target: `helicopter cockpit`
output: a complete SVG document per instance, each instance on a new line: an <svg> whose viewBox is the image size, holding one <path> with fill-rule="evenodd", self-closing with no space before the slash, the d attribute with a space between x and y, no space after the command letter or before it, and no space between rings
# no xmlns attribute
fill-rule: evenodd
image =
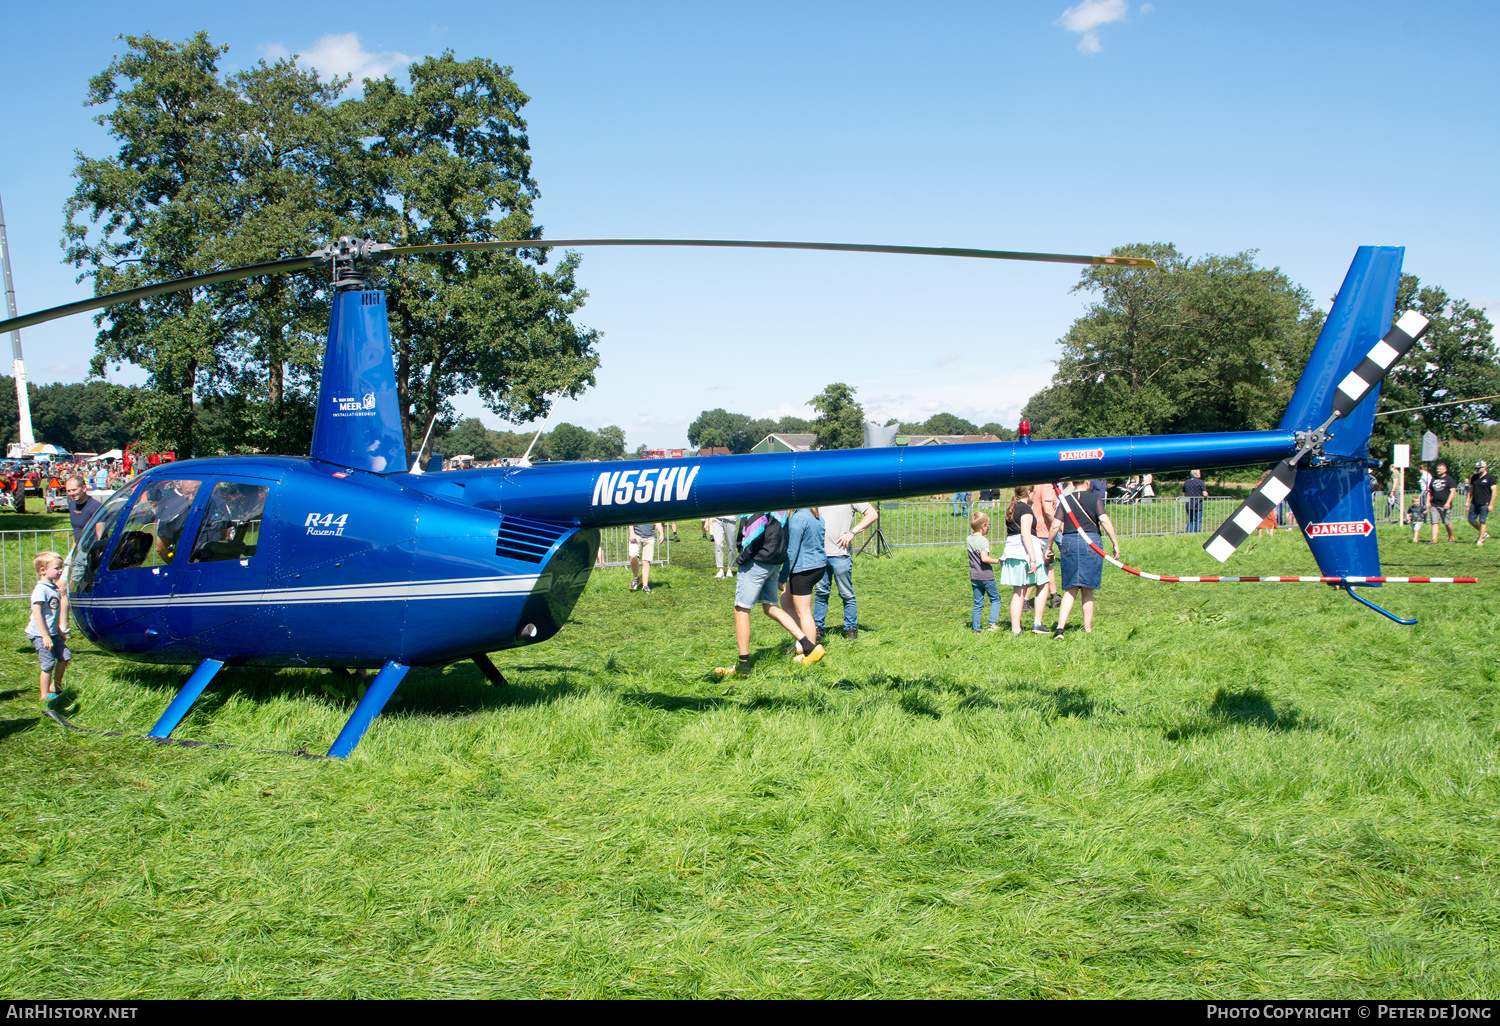
<svg viewBox="0 0 1500 1026"><path fill-rule="evenodd" d="M264 560L254 559L261 548L262 525L274 482L185 476L172 478L148 478L113 495L86 528L69 574L69 591L81 623L93 638L107 636L112 646L123 650L160 645L164 639L184 639L212 630L249 613L267 581ZM228 603L209 599L216 594L246 599Z"/></svg>

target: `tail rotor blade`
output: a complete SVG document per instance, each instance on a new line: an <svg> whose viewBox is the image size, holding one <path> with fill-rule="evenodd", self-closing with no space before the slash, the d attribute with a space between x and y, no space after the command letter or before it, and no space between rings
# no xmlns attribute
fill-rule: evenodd
<svg viewBox="0 0 1500 1026"><path fill-rule="evenodd" d="M1261 483L1210 538L1202 548L1220 562L1225 562L1290 493L1295 483L1296 470L1290 460L1282 460L1266 480Z"/></svg>
<svg viewBox="0 0 1500 1026"><path fill-rule="evenodd" d="M1375 344L1359 365L1344 378L1335 391L1333 399L1332 414L1334 418L1342 418L1352 412L1374 387L1380 383L1395 363L1408 352L1430 327L1430 320L1414 310L1407 310L1384 337Z"/></svg>

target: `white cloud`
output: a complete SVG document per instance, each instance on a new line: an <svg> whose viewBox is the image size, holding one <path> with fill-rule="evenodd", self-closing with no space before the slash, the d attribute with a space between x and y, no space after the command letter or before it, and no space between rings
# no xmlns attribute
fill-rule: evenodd
<svg viewBox="0 0 1500 1026"><path fill-rule="evenodd" d="M88 367L71 364L54 364L45 367L40 378L44 380L70 382L83 381L87 377ZM11 405L15 405L13 401Z"/></svg>
<svg viewBox="0 0 1500 1026"><path fill-rule="evenodd" d="M757 419L769 419L778 421L784 417L789 416L805 419L814 419L817 414L810 406L787 403L783 403L774 408L763 411L755 415Z"/></svg>
<svg viewBox="0 0 1500 1026"><path fill-rule="evenodd" d="M323 35L311 48L303 49L297 56L300 64L315 69L322 78L329 79L351 75L356 86L366 78L379 78L412 62L414 57L400 52L392 51L372 53L364 49L356 32ZM273 61L291 56L291 52L284 44L277 42L262 47L266 60Z"/></svg>
<svg viewBox="0 0 1500 1026"><path fill-rule="evenodd" d="M946 366L959 358L959 354L949 354L938 358L934 362L935 366L940 368Z"/></svg>
<svg viewBox="0 0 1500 1026"><path fill-rule="evenodd" d="M1066 9L1056 23L1061 25L1068 31L1082 34L1077 49L1084 53L1099 53L1102 49L1097 30L1100 26L1124 19L1128 12L1127 0L1082 0L1082 2Z"/></svg>

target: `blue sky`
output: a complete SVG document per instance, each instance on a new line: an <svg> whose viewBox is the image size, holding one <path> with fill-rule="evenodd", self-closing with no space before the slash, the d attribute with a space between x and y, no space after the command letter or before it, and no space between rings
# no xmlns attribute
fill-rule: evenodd
<svg viewBox="0 0 1500 1026"><path fill-rule="evenodd" d="M1358 244L1406 245L1406 269L1500 315L1495 57L1500 4L1322 3L1096 0L1014 3L389 3L373 0L357 9L272 1L249 5L75 3L11 8L0 52L5 155L0 173L19 307L24 312L84 296L58 246L75 149L99 157L115 149L82 103L87 81L125 46L116 36L148 33L178 41L201 29L231 48L224 70L290 52L328 73L400 73L407 60L446 49L507 64L532 99L525 110L541 195L536 215L550 237L753 237L1098 253L1131 241L1169 241L1191 255L1257 250L1327 306ZM580 274L591 296L579 320L604 332L598 385L581 400L557 403L550 422L623 426L630 446L681 444L697 411L718 406L754 415L805 414L805 402L832 380L853 384L872 418L922 419L939 410L1008 423L1050 376L1058 339L1084 307L1075 268L888 256L747 252L588 250ZM86 316L22 332L32 381L82 381L94 343ZM505 426L462 396L459 409Z"/></svg>

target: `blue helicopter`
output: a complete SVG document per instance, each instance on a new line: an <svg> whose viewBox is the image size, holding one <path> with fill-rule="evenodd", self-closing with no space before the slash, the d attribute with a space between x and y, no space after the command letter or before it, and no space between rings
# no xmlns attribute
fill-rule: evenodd
<svg viewBox="0 0 1500 1026"><path fill-rule="evenodd" d="M71 560L67 585L76 617L90 641L111 654L147 662L197 666L149 734L166 739L222 666L380 668L328 755L347 758L410 668L473 660L491 680L503 680L486 653L546 642L565 625L592 569L601 527L920 495L1033 482L1280 462L1275 472L1204 546L1222 562L1275 504L1290 502L1323 574L1347 583L1380 575L1374 533L1316 528L1367 521L1372 507L1368 451L1380 381L1427 327L1413 311L1391 326L1403 248L1360 247L1280 426L1268 431L1051 440L959 446L821 451L749 456L561 464L423 473L407 464L384 295L368 286L365 270L372 262L432 251L537 247L537 241L398 247L347 238L309 255L178 279L0 321L0 332L155 295L253 276L331 267L334 295L311 450L306 457L261 456L197 459L152 468L111 496L92 520ZM707 240L561 240L546 246L660 245L825 250L1153 267L1146 259L899 246Z"/></svg>

